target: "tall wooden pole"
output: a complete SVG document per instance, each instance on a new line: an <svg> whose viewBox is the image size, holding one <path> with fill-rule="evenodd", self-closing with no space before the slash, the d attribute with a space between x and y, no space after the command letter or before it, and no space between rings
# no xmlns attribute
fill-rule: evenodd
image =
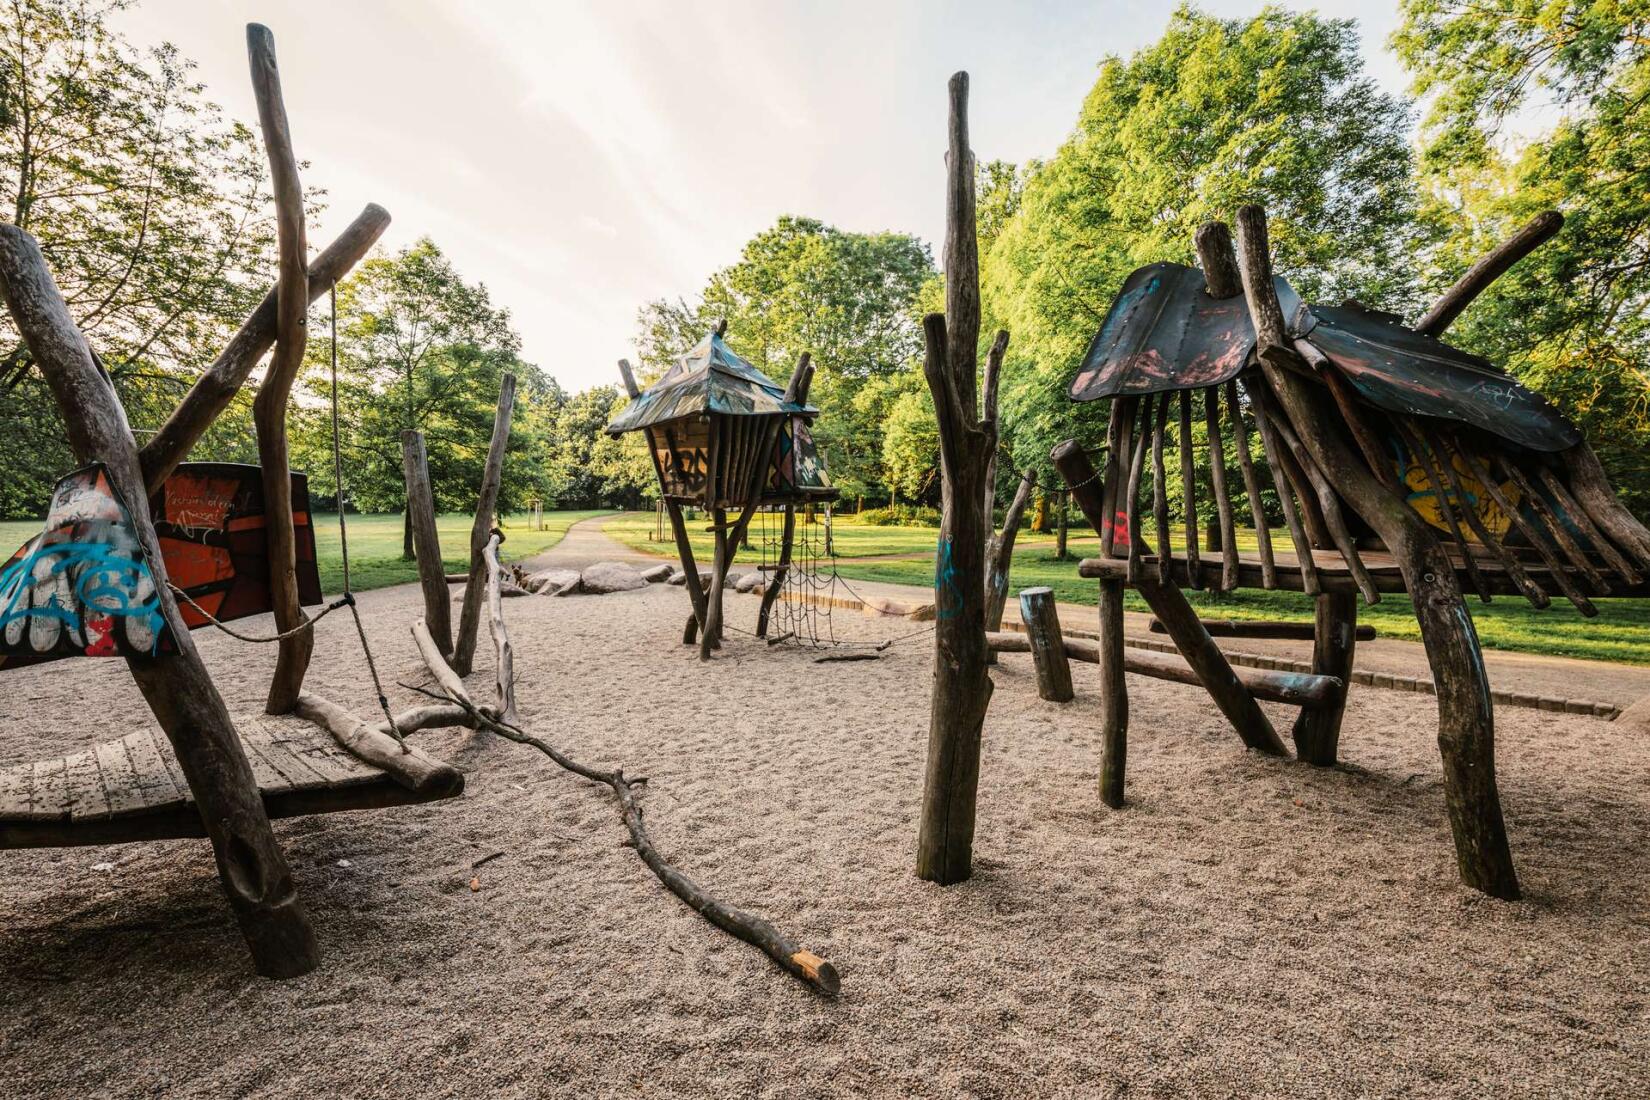
<svg viewBox="0 0 1650 1100"><path fill-rule="evenodd" d="M296 573L296 539L292 514L291 479L286 421L290 392L304 361L309 293L302 189L283 100L272 35L267 27L249 23L246 34L251 77L265 146L270 162L277 215L278 266L275 350L254 404L254 419L260 457L272 605L277 630L288 633L278 644L278 658L266 702L267 713L284 714L295 708L313 650L313 629L299 629L307 620L301 606Z"/></svg>
<svg viewBox="0 0 1650 1100"><path fill-rule="evenodd" d="M439 541L425 442L421 431L405 430L402 434L403 469L408 513L412 520L417 563L425 609L425 622L444 658L451 658L453 648L450 611L451 603Z"/></svg>
<svg viewBox="0 0 1650 1100"><path fill-rule="evenodd" d="M494 424L470 539L471 563L460 615L460 624L451 665L461 675L468 675L472 665L485 593L487 572L485 552L494 524L494 514L502 478L502 467L509 438L516 384L515 375L506 373L502 377Z"/></svg>
<svg viewBox="0 0 1650 1100"><path fill-rule="evenodd" d="M317 967L321 953L287 865L273 834L257 786L226 707L201 660L171 594L134 441L111 381L98 367L49 274L37 243L24 230L0 225L0 290L62 413L69 441L78 461L102 463L131 520L173 642L174 652L126 658L135 681L172 745L213 846L218 873L260 975L276 978L297 977Z"/></svg>
<svg viewBox="0 0 1650 1100"><path fill-rule="evenodd" d="M969 145L967 115L968 76L959 72L951 78L945 245L945 313L926 316L924 373L934 401L940 436L942 481L942 521L936 556L936 647L924 795L920 821L916 872L921 878L945 885L965 880L970 875L980 757L981 733L993 686L987 673L988 649L985 628L984 550L989 521L984 512L986 470L998 441L995 421L979 419L976 382L980 314L973 158Z"/></svg>

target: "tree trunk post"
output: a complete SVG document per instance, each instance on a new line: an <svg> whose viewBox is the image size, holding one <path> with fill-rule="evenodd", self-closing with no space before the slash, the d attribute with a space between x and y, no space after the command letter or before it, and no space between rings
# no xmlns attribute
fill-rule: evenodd
<svg viewBox="0 0 1650 1100"><path fill-rule="evenodd" d="M795 530L795 504L785 504L781 545L775 570L768 580L763 594L758 617L757 634L758 638L766 638L772 609L784 586L792 556Z"/></svg>
<svg viewBox="0 0 1650 1100"><path fill-rule="evenodd" d="M1493 706L1478 639L1450 557L1425 523L1395 495L1388 491L1341 437L1318 428L1333 421L1329 408L1294 369L1308 370L1285 340L1281 312L1273 286L1265 213L1257 206L1245 206L1238 211L1239 260L1246 294L1257 336L1257 350L1268 384L1320 468L1330 477L1345 500L1380 536L1398 564L1411 597L1433 674L1439 710L1438 738L1445 772L1446 797L1462 882L1493 896L1510 900L1520 896L1501 811L1494 769Z"/></svg>
<svg viewBox="0 0 1650 1100"><path fill-rule="evenodd" d="M1071 672L1052 589L1044 585L1021 590L1019 594L1021 614L1030 642L1037 678L1039 695L1042 700L1065 703L1074 698Z"/></svg>
<svg viewBox="0 0 1650 1100"><path fill-rule="evenodd" d="M986 667L984 542L990 525L984 514L986 469L998 441L995 421L979 419L976 380L980 313L973 160L968 138L966 73L951 77L944 261L946 270L945 313L926 316L924 373L934 402L941 444L942 520L936 555L935 659L924 791L919 828L916 874L944 886L967 879L971 872L982 729L993 687Z"/></svg>
<svg viewBox="0 0 1650 1100"><path fill-rule="evenodd" d="M1332 766L1337 762L1338 742L1353 667L1357 620L1357 595L1347 592L1324 592L1315 597L1314 643L1312 665L1312 673L1339 678L1343 685L1339 699L1334 706L1302 709L1292 729L1298 759L1319 766Z"/></svg>
<svg viewBox="0 0 1650 1100"><path fill-rule="evenodd" d="M989 536L987 544L986 615L986 630L993 631L1000 629L1007 598L1014 549L1020 525L1035 483L1034 472L1028 469L1022 476L1014 497L1005 512L1003 527L999 534ZM995 654L988 654L988 664L995 664ZM987 516L986 523L989 532L991 519Z"/></svg>
<svg viewBox="0 0 1650 1100"><path fill-rule="evenodd" d="M502 376L494 424L470 539L471 562L461 609L459 632L454 647L452 666L462 677L471 670L478 634L486 583L485 550L494 526L494 515L502 478L502 469L510 432L516 384L515 375L507 373Z"/></svg>
<svg viewBox="0 0 1650 1100"><path fill-rule="evenodd" d="M700 660L710 660L713 650L719 647L721 642L725 583L731 555L726 509L715 507L712 511L714 530L713 570L710 587L706 597L706 612L699 640Z"/></svg>
<svg viewBox="0 0 1650 1100"><path fill-rule="evenodd" d="M452 656L451 603L439 541L424 438L420 431L406 430L401 433L408 516L412 519L414 543L425 610L425 622L444 658Z"/></svg>
<svg viewBox="0 0 1650 1100"><path fill-rule="evenodd" d="M278 659L265 704L268 714L288 714L296 705L313 650L313 629L297 629L308 622L300 602L296 572L296 539L292 514L291 479L286 421L290 392L304 361L309 293L302 189L282 96L272 33L260 24L247 25L247 44L251 76L265 146L270 163L277 216L278 266L275 351L253 406L261 468L273 614L278 631L291 632L278 643Z"/></svg>
<svg viewBox="0 0 1650 1100"><path fill-rule="evenodd" d="M1100 675L1102 756L1100 780L1100 795L1105 804L1114 809L1122 808L1124 801L1129 705L1124 663L1123 601L1124 585L1120 578L1100 581L1098 606L1099 616L1098 648Z"/></svg>
<svg viewBox="0 0 1650 1100"><path fill-rule="evenodd" d="M224 703L199 656L169 588L135 444L112 383L94 361L50 275L34 238L12 226L0 226L0 284L9 308L63 414L68 437L78 462L101 462L127 510L154 583L160 610L172 635L175 652L126 659L136 683L172 745L212 844L220 879L260 975L279 979L303 975L319 965L320 949L270 825L258 787Z"/></svg>

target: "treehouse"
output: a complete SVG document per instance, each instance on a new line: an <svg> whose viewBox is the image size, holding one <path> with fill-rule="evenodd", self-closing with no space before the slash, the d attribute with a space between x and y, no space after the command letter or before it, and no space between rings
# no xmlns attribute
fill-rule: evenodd
<svg viewBox="0 0 1650 1100"><path fill-rule="evenodd" d="M774 595L782 585L791 554L796 508L836 498L812 437L811 423L819 411L806 403L813 372L808 354L802 354L787 386L782 388L726 347L724 321L646 390L638 388L628 362L620 361L620 370L632 403L605 429L612 437L635 431L643 432L669 514L694 612L684 640L697 633L702 659L719 646L722 627L722 591L728 567L758 508L781 507L786 515L780 562L765 591L758 633L763 634ZM716 542L709 591L702 583L687 536L683 506L699 507L711 515ZM727 513L734 508L739 514L730 526Z"/></svg>
<svg viewBox="0 0 1650 1100"><path fill-rule="evenodd" d="M1523 596L1540 609L1560 592L1586 617L1600 596L1645 596L1650 565L1650 532L1618 502L1591 447L1561 413L1494 364L1442 342L1447 326L1494 278L1557 231L1561 218L1547 214L1481 261L1416 324L1351 302L1333 307L1305 303L1272 271L1263 211L1240 210L1238 250L1224 224L1206 225L1195 238L1202 269L1167 263L1140 268L1126 280L1070 386L1073 401L1111 401L1107 451L1100 475L1074 441L1055 448L1055 463L1101 537L1101 557L1081 562L1080 574L1100 579L1103 761L1102 797L1121 806L1127 715L1121 623L1122 590L1133 586L1150 605L1189 667L1172 677L1200 681L1249 747L1283 756L1288 752L1256 698L1302 700L1292 732L1298 757L1321 766L1335 763L1356 634L1357 603L1400 592L1412 598L1434 678L1448 804L1462 881L1498 897L1519 896L1494 776L1492 698L1464 593ZM1235 674L1182 594L1182 587L1223 591L1245 588L1297 590L1316 601L1313 674ZM1239 555L1224 449L1231 441L1258 546L1254 555ZM1262 506L1262 469L1250 456L1251 430L1259 439L1290 545L1274 548ZM1221 536L1217 562L1199 553L1199 487L1209 486ZM1186 526L1178 538L1170 523L1170 469ZM1204 428L1204 446L1194 447L1194 420Z"/></svg>

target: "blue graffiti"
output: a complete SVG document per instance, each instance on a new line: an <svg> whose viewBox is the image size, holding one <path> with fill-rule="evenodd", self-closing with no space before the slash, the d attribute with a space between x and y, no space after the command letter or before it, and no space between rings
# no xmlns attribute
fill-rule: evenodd
<svg viewBox="0 0 1650 1100"><path fill-rule="evenodd" d="M159 595L147 562L124 553L110 542L72 541L46 545L39 542L21 559L0 573L0 630L14 622L39 619L56 620L72 632L84 635L84 613L104 614L129 620L128 635L146 633L152 640L151 652L159 652L164 624ZM43 582L67 573L71 581L70 598L64 602L61 587L48 594L42 591ZM44 596L44 602L30 605L27 598L31 591ZM39 564L51 560L43 575L36 575ZM148 589L148 598L138 599L136 593Z"/></svg>
<svg viewBox="0 0 1650 1100"><path fill-rule="evenodd" d="M957 573L953 559L952 543L949 537L942 536L937 540L935 574L936 614L938 619L948 619L962 613L963 594L957 582Z"/></svg>

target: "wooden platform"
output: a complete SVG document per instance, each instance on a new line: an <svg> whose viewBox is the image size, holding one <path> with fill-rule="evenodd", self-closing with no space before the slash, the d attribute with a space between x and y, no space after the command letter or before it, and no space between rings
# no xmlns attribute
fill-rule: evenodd
<svg viewBox="0 0 1650 1100"><path fill-rule="evenodd" d="M89 845L206 836L185 779L164 735L148 729L66 756L0 769L0 849ZM403 787L383 771L353 756L326 730L304 719L257 714L236 716L235 723L271 818L391 806L436 800ZM454 788L434 797L453 797L463 790L462 777Z"/></svg>
<svg viewBox="0 0 1650 1100"><path fill-rule="evenodd" d="M1172 582L1182 588L1218 589L1223 567L1220 552L1205 551L1199 556L1198 585L1194 587L1185 557L1175 556L1169 562ZM1404 593L1405 589L1401 573L1393 557L1384 551L1364 550L1359 554L1378 592ZM1357 587L1341 555L1333 550L1316 551L1314 560L1324 591L1357 592ZM1499 562L1490 559L1474 558L1491 594L1523 598ZM1303 591L1302 571L1294 554L1279 548L1275 554L1277 590ZM1127 563L1125 558L1087 558L1079 562L1080 577L1126 579ZM1550 570L1538 562L1521 562L1531 579L1553 597L1554 607L1566 601ZM1240 554L1239 589L1262 589L1262 570L1259 558L1251 553ZM1607 598L1650 598L1650 582L1631 587L1617 582ZM1459 584L1471 602L1478 602L1470 576L1455 555ZM1579 571L1568 569L1577 587L1594 599L1599 598ZM1157 555L1142 555L1142 567L1156 575Z"/></svg>

